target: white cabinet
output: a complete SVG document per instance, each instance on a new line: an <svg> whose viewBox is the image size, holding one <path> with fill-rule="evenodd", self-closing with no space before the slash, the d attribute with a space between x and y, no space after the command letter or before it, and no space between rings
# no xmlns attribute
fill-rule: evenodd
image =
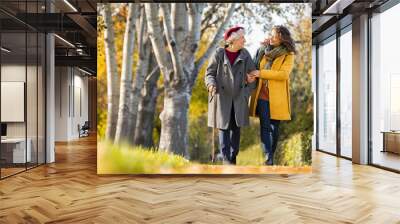
<svg viewBox="0 0 400 224"><path fill-rule="evenodd" d="M32 152L31 154L32 142L30 138L28 138L25 143L25 138L9 138L5 139L2 139L0 143L8 148L11 147L12 151L12 163L20 163L31 162ZM25 149L25 144L27 143L26 152Z"/></svg>

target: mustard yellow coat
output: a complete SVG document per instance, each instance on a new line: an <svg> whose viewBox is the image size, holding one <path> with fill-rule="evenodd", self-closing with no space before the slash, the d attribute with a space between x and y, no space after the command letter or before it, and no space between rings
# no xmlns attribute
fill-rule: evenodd
<svg viewBox="0 0 400 224"><path fill-rule="evenodd" d="M256 111L257 103L263 80L267 80L269 92L270 118L276 120L291 120L290 98L289 77L293 67L295 55L292 51L291 53L285 54L276 58L273 62L270 70L261 69L260 73L260 77L257 82L257 87L252 93L250 101L250 116L256 116ZM265 55L261 60L259 68L263 68L267 61Z"/></svg>

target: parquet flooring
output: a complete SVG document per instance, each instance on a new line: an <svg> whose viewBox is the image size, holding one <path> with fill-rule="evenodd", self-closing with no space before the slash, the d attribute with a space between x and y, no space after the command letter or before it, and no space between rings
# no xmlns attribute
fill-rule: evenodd
<svg viewBox="0 0 400 224"><path fill-rule="evenodd" d="M353 165L351 162L318 152L313 153L313 174L272 175L224 175L220 176L204 175L152 175L148 176L118 175L100 176L96 174L96 137L90 137L67 144L56 144L56 163L42 166L18 175L0 181L0 223L308 223L400 223L400 175L369 166Z"/></svg>
<svg viewBox="0 0 400 224"><path fill-rule="evenodd" d="M17 173L25 170L25 167L21 168L17 168L11 167L12 168L6 167L6 168L4 167L2 168L0 169L2 169L1 172L2 177L6 177Z"/></svg>

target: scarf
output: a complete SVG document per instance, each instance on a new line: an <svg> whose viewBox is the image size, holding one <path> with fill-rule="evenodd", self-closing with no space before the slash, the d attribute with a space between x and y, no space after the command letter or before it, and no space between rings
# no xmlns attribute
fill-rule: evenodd
<svg viewBox="0 0 400 224"><path fill-rule="evenodd" d="M263 46L258 49L254 62L256 64L256 68L259 70L260 63L264 55L267 57L267 62L264 67L263 69L269 70L270 69L271 69L273 61L278 57L288 53L288 50L282 45L281 45L274 47L271 45L264 46L266 45ZM267 85L267 81L265 80L264 79L263 83L266 87Z"/></svg>
<svg viewBox="0 0 400 224"><path fill-rule="evenodd" d="M276 58L288 53L288 50L282 45L276 46L278 47L272 47L271 45L267 47L266 46L264 50L264 54L267 58L267 63L265 64L264 69L271 69L272 64L273 62ZM259 63L261 61L260 59Z"/></svg>

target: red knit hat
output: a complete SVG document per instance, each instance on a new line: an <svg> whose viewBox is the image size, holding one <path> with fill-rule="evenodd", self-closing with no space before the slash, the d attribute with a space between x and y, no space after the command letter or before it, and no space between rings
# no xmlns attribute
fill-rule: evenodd
<svg viewBox="0 0 400 224"><path fill-rule="evenodd" d="M227 30L226 31L224 34L224 40L227 41L230 36L234 33L241 29L245 30L244 29L244 28L240 26L236 26L232 27Z"/></svg>

